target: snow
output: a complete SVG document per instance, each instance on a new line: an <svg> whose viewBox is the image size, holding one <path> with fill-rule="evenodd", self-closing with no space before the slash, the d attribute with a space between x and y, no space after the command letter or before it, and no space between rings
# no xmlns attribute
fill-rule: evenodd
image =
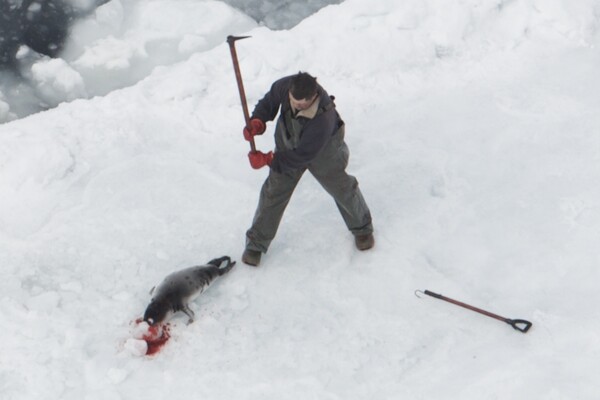
<svg viewBox="0 0 600 400"><path fill-rule="evenodd" d="M39 84L69 99L84 90L90 96L0 126L0 311L4 315L0 339L0 392L2 399L133 399L137 398L286 399L441 398L464 399L596 399L600 356L599 270L600 205L599 35L600 2L593 0L466 1L449 3L438 0L350 0L324 8L289 30L272 31L220 2L171 1L168 11L178 22L158 30L166 2L154 0L143 3L111 1L93 17L77 63L90 67L86 74L59 60L39 60ZM331 199L307 173L297 188L277 236L259 269L238 262L267 170L251 170L246 155L249 149L241 134L243 119L227 43L228 33L253 36L236 43L249 104L254 104L277 78L300 70L312 72L332 95L347 126L346 138L351 151L349 171L357 177L374 217L376 248L358 253ZM184 314L172 319L170 340L157 355L146 357L135 323L150 300L149 290L171 272L226 255L238 260L237 266L192 304L197 321L188 326ZM416 298L414 290L428 289L508 317L532 320L533 328L525 335L503 323L429 297ZM272 123L256 145L263 151L273 149ZM0 95L0 117L13 112ZM113 79L128 83L122 86L107 87ZM167 60L162 65L143 53Z"/></svg>

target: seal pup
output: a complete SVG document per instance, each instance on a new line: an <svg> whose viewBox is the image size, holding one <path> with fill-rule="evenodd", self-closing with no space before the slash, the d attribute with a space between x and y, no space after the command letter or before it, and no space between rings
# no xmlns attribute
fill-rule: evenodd
<svg viewBox="0 0 600 400"><path fill-rule="evenodd" d="M150 303L146 309L144 315L143 320L152 326L163 322L167 320L174 314L179 311L183 312L189 317L188 324L194 322L194 313L189 307L189 303L201 294L211 283L215 278L229 272L235 264L227 255L210 261L205 265L190 267L170 274L157 286L153 288L149 293L153 296ZM226 262L226 266L220 267L224 262Z"/></svg>

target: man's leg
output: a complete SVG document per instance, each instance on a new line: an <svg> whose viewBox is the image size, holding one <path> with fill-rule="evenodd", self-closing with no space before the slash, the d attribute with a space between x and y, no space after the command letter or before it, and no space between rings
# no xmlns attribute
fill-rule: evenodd
<svg viewBox="0 0 600 400"><path fill-rule="evenodd" d="M276 173L271 170L267 178L262 187L258 205L251 228L246 232L246 250L258 251L262 253L266 252L277 231L279 225L285 209L290 199L292 194L304 171L300 170L289 173Z"/></svg>
<svg viewBox="0 0 600 400"><path fill-rule="evenodd" d="M328 193L333 197L340 212L349 230L357 237L372 234L373 230L371 214L369 209L358 186L358 182L355 177L347 174L345 170L348 162L349 155L349 151L347 146L343 140L343 135L336 137L339 133L334 136L330 142L313 163L309 166L309 170L312 174Z"/></svg>

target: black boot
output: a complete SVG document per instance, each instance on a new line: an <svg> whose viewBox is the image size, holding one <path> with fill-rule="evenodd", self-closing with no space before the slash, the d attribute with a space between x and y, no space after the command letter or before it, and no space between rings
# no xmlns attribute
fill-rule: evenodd
<svg viewBox="0 0 600 400"><path fill-rule="evenodd" d="M259 251L248 249L246 249L243 254L242 256L242 260L245 264L253 266L258 266L260 263L262 253Z"/></svg>
<svg viewBox="0 0 600 400"><path fill-rule="evenodd" d="M372 233L368 234L362 235L356 235L355 238L355 244L357 248L357 249L362 251L367 250L373 247L374 245L374 238Z"/></svg>

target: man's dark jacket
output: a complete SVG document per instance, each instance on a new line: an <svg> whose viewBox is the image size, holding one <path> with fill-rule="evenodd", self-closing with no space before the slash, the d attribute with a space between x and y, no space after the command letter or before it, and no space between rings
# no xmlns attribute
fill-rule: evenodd
<svg viewBox="0 0 600 400"><path fill-rule="evenodd" d="M318 109L313 118L304 117L301 112L294 116L290 106L289 91L293 76L288 76L275 82L268 93L258 102L252 114L252 118L258 118L264 122L272 121L280 111L277 127L276 135L287 135L288 140L294 133L286 121L286 115L295 119L301 127L301 131L295 133L299 136L295 148L283 148L277 145L271 167L276 172L285 172L291 170L306 168L325 146L343 123L335 109L332 99L319 84L317 89L318 97Z"/></svg>

